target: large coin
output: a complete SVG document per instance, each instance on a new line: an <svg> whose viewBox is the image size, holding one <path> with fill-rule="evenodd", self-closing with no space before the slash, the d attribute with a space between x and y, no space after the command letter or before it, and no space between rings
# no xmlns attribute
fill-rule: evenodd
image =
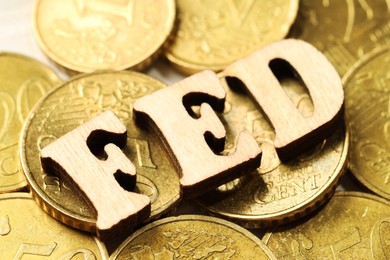
<svg viewBox="0 0 390 260"><path fill-rule="evenodd" d="M268 248L264 244L261 240L248 231L232 223L220 219L209 217L193 215L182 215L184 216L166 218L154 222L144 227L137 231L122 243L119 247L110 257L110 259L276 259Z"/></svg>
<svg viewBox="0 0 390 260"><path fill-rule="evenodd" d="M251 132L258 142L262 150L262 159L260 167L253 173L248 172L241 177L214 190L196 199L200 204L212 213L233 220L247 227L262 227L277 223L282 223L294 220L313 210L326 200L333 192L345 168L348 148L348 136L341 122L331 135L325 140L298 157L284 163L279 160L274 145L275 132L264 116L245 93L241 91L227 88L226 107L222 119L227 130L227 141L228 145L225 152L234 152L234 139L242 129L246 129ZM280 80L285 90L304 117L312 115L313 105L309 95L304 90L299 82L290 76Z"/></svg>
<svg viewBox="0 0 390 260"><path fill-rule="evenodd" d="M298 8L298 0L276 0L272 1L262 0L229 1L219 0L194 1L192 0L181 0L177 2L178 8L179 25L178 32L170 49L167 54L167 58L174 64L176 68L188 74L206 69L221 70L234 61L246 56L258 49L274 41L284 38L287 34L296 16Z"/></svg>
<svg viewBox="0 0 390 260"><path fill-rule="evenodd" d="M350 125L351 133L350 164L349 168L356 178L367 187L376 193L390 200L390 90L390 76L389 72L390 52L390 47L375 50L364 57L356 63L344 77L346 114Z"/></svg>
<svg viewBox="0 0 390 260"><path fill-rule="evenodd" d="M36 38L42 50L54 61L72 72L89 72L106 69L113 69L118 70L130 68L137 69L142 69L149 65L162 52L161 48L168 38L174 26L175 14L175 0L129 0L121 1L87 0L70 1L64 0L36 0L34 19Z"/></svg>
<svg viewBox="0 0 390 260"><path fill-rule="evenodd" d="M315 46L325 54L336 68L340 75L344 75L351 65L363 55L377 46L389 44L390 6L389 1L383 0L340 0L336 1L328 0L320 0L316 1L308 0L300 0L300 4L297 18L291 30L290 36L299 38L309 42Z"/></svg>
<svg viewBox="0 0 390 260"><path fill-rule="evenodd" d="M108 255L105 246L100 241L93 237L70 228L60 223L45 213L36 203L29 194L25 193L0 194L0 259L74 259L79 256L85 259L108 259Z"/></svg>
<svg viewBox="0 0 390 260"><path fill-rule="evenodd" d="M34 104L50 89L60 81L57 75L51 70L39 62L27 57L21 55L9 53L0 53L0 193L4 193L18 190L26 186L26 182L20 167L18 144L20 134L23 123Z"/></svg>
<svg viewBox="0 0 390 260"><path fill-rule="evenodd" d="M162 88L164 84L148 76L139 73L129 72L102 72L82 75L74 78L58 87L46 96L35 108L25 123L21 139L21 153L22 165L33 195L48 213L68 225L87 231L94 231L96 223L96 214L91 206L78 192L71 188L70 182L42 171L40 160L40 149L105 110L112 110L126 126L128 137L124 152L127 156L136 166L137 176L136 192L148 195L151 200L151 219L156 218L170 209L178 202L180 189L178 176L165 153L162 145L154 134L138 128L133 121L132 104L136 99Z"/></svg>
<svg viewBox="0 0 390 260"><path fill-rule="evenodd" d="M384 199L373 195L357 192L339 192L332 198L326 206L310 218L303 221L294 226L278 228L272 232L267 233L262 239L279 259L390 259L390 203Z"/></svg>

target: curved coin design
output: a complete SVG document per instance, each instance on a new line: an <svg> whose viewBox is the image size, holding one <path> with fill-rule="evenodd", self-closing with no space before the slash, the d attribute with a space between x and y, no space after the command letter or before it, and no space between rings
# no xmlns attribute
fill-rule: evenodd
<svg viewBox="0 0 390 260"><path fill-rule="evenodd" d="M71 229L52 218L43 211L36 203L29 194L25 193L0 194L0 230L1 248L0 255L1 259L33 259L35 257L45 259L73 259L80 256L84 259L108 259L108 254L103 243L91 236L81 232Z"/></svg>
<svg viewBox="0 0 390 260"><path fill-rule="evenodd" d="M352 65L363 55L378 46L384 46L390 43L388 35L389 28L390 8L389 2L385 0L370 0L358 1L350 0L332 1L326 0L320 1L300 0L300 4L298 14L295 22L291 29L289 37L299 38L311 43L324 53L335 67L342 77Z"/></svg>
<svg viewBox="0 0 390 260"><path fill-rule="evenodd" d="M177 35L166 55L168 59L177 69L188 74L207 69L218 71L223 69L234 61L246 56L258 49L274 41L284 38L287 34L296 16L298 8L298 0L255 1L257 0L234 1L230 0L226 1L214 0L201 1L181 0L177 2L179 25Z"/></svg>
<svg viewBox="0 0 390 260"><path fill-rule="evenodd" d="M345 105L347 118L351 131L350 160L349 168L356 178L367 187L374 192L390 200L390 105L389 86L390 82L388 65L390 60L390 48L386 47L377 49L368 54L356 63L348 72L343 79L345 90Z"/></svg>
<svg viewBox="0 0 390 260"><path fill-rule="evenodd" d="M262 159L260 167L257 171L247 173L242 177L224 185L198 198L198 203L212 213L237 222L247 227L264 227L272 224L288 222L298 218L312 211L327 199L333 192L345 168L348 148L348 135L341 122L337 129L325 140L298 157L283 164L279 159L273 144L275 133L268 121L248 97L241 91L227 88L227 105L222 119L228 132L227 137L228 145L225 152L234 151L234 143L235 137L243 129L249 130L257 140L262 150ZM296 80L286 78L281 82L284 89L303 116L310 116L313 110L313 105L309 96L301 87Z"/></svg>
<svg viewBox="0 0 390 260"><path fill-rule="evenodd" d="M61 221L71 226L88 231L94 231L96 220L96 214L91 206L71 186L68 181L42 171L39 154L41 148L105 110L112 110L126 126L128 138L127 143L123 151L136 167L137 175L137 182L135 191L149 196L152 202L150 220L158 217L176 205L180 196L179 178L157 137L153 133L137 128L132 118L132 104L137 98L150 93L165 86L164 84L148 76L139 73L126 71L128 72L103 72L81 75L66 82L47 95L37 106L24 125L21 146L22 165L33 195L41 206L50 214Z"/></svg>
<svg viewBox="0 0 390 260"><path fill-rule="evenodd" d="M43 95L60 82L58 76L50 69L36 60L17 54L9 53L0 53L0 193L5 193L10 192L24 188L27 184L21 169L20 164L18 146L19 138L23 123L33 106Z"/></svg>
<svg viewBox="0 0 390 260"><path fill-rule="evenodd" d="M175 17L175 0L162 1L142 0L143 1L132 0L118 1L94 0L60 1L40 0L36 1L34 18L36 38L43 52L55 62L71 72L90 72L107 69L121 70L130 68L140 70L150 65L155 58L161 53L162 47L170 35L174 25Z"/></svg>
<svg viewBox="0 0 390 260"><path fill-rule="evenodd" d="M384 199L373 195L359 192L337 192L325 207L310 218L300 222L295 226L285 227L281 227L264 235L263 240L273 252L278 259L363 259L389 259L390 255L389 238L390 240L390 203Z"/></svg>
<svg viewBox="0 0 390 260"><path fill-rule="evenodd" d="M263 244L261 240L248 231L232 223L220 219L209 217L194 215L182 215L184 216L166 218L153 222L137 231L123 242L118 248L110 257L110 259L252 259L276 259L268 248Z"/></svg>

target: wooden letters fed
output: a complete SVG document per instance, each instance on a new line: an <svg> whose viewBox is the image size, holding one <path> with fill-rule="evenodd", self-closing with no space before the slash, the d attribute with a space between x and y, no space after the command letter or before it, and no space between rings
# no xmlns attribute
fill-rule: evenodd
<svg viewBox="0 0 390 260"><path fill-rule="evenodd" d="M272 44L229 66L221 73L225 77L233 77L239 80L268 117L276 132L275 146L282 161L288 159L327 136L342 115L343 101L343 89L337 72L322 54L309 44L299 40L288 39ZM151 125L164 143L181 176L182 195L187 198L193 197L256 168L260 165L261 151L254 138L246 131L240 133L236 145L236 150L232 154L224 156L217 154L223 150L226 132L214 111L223 112L226 93L215 72L205 71L187 78L173 85L138 99L133 106L134 114L138 123ZM105 112L44 148L41 153L41 159L44 170L68 176L92 203L98 213L97 228L99 237L109 237L118 229L133 226L147 216L150 211L150 201L146 196L122 190L123 186L131 189L135 182L135 168L118 147L124 147L126 140L126 128L111 112ZM294 106L281 86L271 67L273 62L283 62L296 72L307 88L313 101L315 111L311 117L305 118ZM191 106L200 106L200 117L195 116ZM96 158L104 147L106 161ZM127 182L121 187L115 179Z"/></svg>

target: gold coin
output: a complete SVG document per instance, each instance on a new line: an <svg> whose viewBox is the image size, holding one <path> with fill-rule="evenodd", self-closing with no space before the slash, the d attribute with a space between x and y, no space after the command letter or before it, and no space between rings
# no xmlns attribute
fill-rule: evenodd
<svg viewBox="0 0 390 260"><path fill-rule="evenodd" d="M277 228L275 231L267 233L262 239L279 259L390 259L390 203L382 198L369 194L358 192L338 192L329 202L326 206L310 218L295 226Z"/></svg>
<svg viewBox="0 0 390 260"><path fill-rule="evenodd" d="M9 53L0 53L0 150L0 193L10 192L24 188L27 184L20 167L18 144L20 134L23 123L34 104L50 89L60 81L57 75L51 70L39 62L27 57L21 55Z"/></svg>
<svg viewBox="0 0 390 260"><path fill-rule="evenodd" d="M368 54L356 63L348 72L343 79L345 90L345 102L346 114L351 130L350 161L349 167L351 171L357 179L372 191L390 200L390 95L390 85L389 69L388 65L390 61L390 47L385 47L375 50Z"/></svg>
<svg viewBox="0 0 390 260"><path fill-rule="evenodd" d="M177 2L179 26L177 34L167 55L168 60L172 62L175 67L181 71L188 74L207 69L218 71L223 69L234 61L248 55L254 51L274 41L284 38L288 32L296 16L298 7L298 0L282 0L268 1L264 0L260 1L253 0L237 1L209 0L203 1L181 0Z"/></svg>
<svg viewBox="0 0 390 260"><path fill-rule="evenodd" d="M178 202L180 189L178 176L157 137L153 133L137 128L133 120L132 104L136 99L162 88L164 84L148 76L136 72L124 71L122 72L99 72L81 75L70 80L52 91L38 104L25 123L21 139L21 152L22 166L34 197L47 212L62 222L74 227L88 231L95 231L96 219L96 214L90 204L85 201L82 196L71 187L70 183L65 180L42 171L39 154L43 147L105 110L112 110L126 126L128 136L127 143L123 151L136 167L137 175L137 182L135 191L147 195L151 200L151 214L150 219L154 219L171 209Z"/></svg>
<svg viewBox="0 0 390 260"><path fill-rule="evenodd" d="M212 213L237 222L247 227L263 227L271 225L284 223L296 219L313 210L326 200L333 192L345 168L348 148L348 135L341 122L331 135L325 140L298 157L283 164L279 159L274 146L275 132L265 117L243 91L227 88L226 107L221 119L224 123L227 130L227 142L226 153L234 151L234 141L239 132L245 129L252 133L262 149L262 159L260 167L253 173L248 172L241 177L218 188L198 198L197 202ZM310 97L295 79L287 77L281 81L284 89L303 116L310 116L313 111L313 105Z"/></svg>
<svg viewBox="0 0 390 260"><path fill-rule="evenodd" d="M162 47L168 38L174 26L175 14L175 0L166 1L160 0L146 0L138 1L134 0L116 1L94 0L81 0L75 1L59 0L55 1L47 0L35 0L34 27L36 38L43 52L55 62L71 72L89 72L108 69L120 70L129 68L141 70L150 65L155 58L161 53Z"/></svg>
<svg viewBox="0 0 390 260"><path fill-rule="evenodd" d="M2 259L73 259L77 257L83 257L83 259L108 259L108 255L105 246L97 239L91 236L72 229L60 223L46 214L35 202L32 198L30 194L24 193L0 194L0 240L1 244L0 257Z"/></svg>
<svg viewBox="0 0 390 260"><path fill-rule="evenodd" d="M390 6L388 1L384 0L366 0L362 1L348 0L331 1L327 0L320 1L304 0L300 0L300 4L298 14L289 36L302 39L311 43L324 53L335 67L340 75L344 75L351 66L364 54L368 52L377 46L390 44L389 31Z"/></svg>
<svg viewBox="0 0 390 260"><path fill-rule="evenodd" d="M137 231L123 242L115 252L110 257L110 259L252 259L276 259L272 253L264 244L261 240L248 231L232 223L217 218L195 215L182 215L184 216L166 218L153 222Z"/></svg>

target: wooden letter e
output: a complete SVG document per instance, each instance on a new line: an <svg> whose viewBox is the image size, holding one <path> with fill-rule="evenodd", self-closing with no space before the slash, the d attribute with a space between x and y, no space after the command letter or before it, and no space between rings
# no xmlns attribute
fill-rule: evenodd
<svg viewBox="0 0 390 260"><path fill-rule="evenodd" d="M127 188L135 187L136 178L135 167L119 148L126 144L127 134L126 128L120 120L110 111L106 111L89 121L68 133L42 149L41 154L42 167L46 172L58 174L67 179L87 197L97 211L97 218L96 227L98 237L103 241L113 238L119 233L131 230L137 224L149 216L150 212L150 201L147 196L127 191L120 186L117 180L124 182L122 185ZM96 158L97 154L103 154L104 160Z"/></svg>
<svg viewBox="0 0 390 260"><path fill-rule="evenodd" d="M163 141L168 149L173 160L181 175L180 181L182 195L186 198L191 198L218 186L239 176L243 173L256 169L260 165L261 151L255 139L246 131L240 132L236 145L236 151L226 156L216 154L224 149L226 130L213 110L223 112L226 93L215 73L207 70L187 78L173 85L138 99L133 106L135 116L138 123L149 121ZM196 117L190 108L196 105L200 105L200 118Z"/></svg>

